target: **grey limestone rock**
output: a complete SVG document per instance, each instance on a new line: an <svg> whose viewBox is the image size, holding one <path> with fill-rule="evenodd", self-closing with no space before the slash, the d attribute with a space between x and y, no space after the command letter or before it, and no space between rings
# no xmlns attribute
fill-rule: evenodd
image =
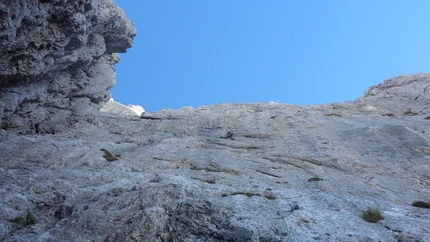
<svg viewBox="0 0 430 242"><path fill-rule="evenodd" d="M370 87L365 93L364 96L358 98L355 102L360 102L367 103L366 109L378 109L384 112L394 114L401 115L405 112L409 111L409 115L412 115L418 112L428 112L430 109L430 73L419 73L421 74L404 75L388 79L379 85Z"/></svg>
<svg viewBox="0 0 430 242"><path fill-rule="evenodd" d="M372 86L366 91L364 96L360 99L389 99L406 100L413 101L418 100L425 104L430 104L430 88L429 90L430 82L430 74L426 73L419 73L421 74L408 75L404 75L396 77L386 80L382 83L376 86Z"/></svg>
<svg viewBox="0 0 430 242"><path fill-rule="evenodd" d="M118 52L125 52L132 44L132 40L136 33L134 26L125 16L124 12L110 0L96 0L62 1L17 0L19 1L1 1L0 6L0 120L2 126L17 130L22 133L54 133L59 131L73 123L73 116L91 113L99 109L110 97L109 89L115 84L115 74L113 65L119 61Z"/></svg>
<svg viewBox="0 0 430 242"><path fill-rule="evenodd" d="M430 203L430 115L429 74L406 75L389 79L365 92L364 96L350 102L308 106L300 106L274 103L224 104L137 114L130 110L135 108L108 101L110 97L109 88L115 84L114 64L119 61L118 52L126 52L136 32L132 24L111 0L19 0L0 2L0 241L227 241L430 241L430 209L411 206L416 201ZM360 217L369 208L380 212L384 219L371 224ZM235 134L235 140L220 139L230 128Z"/></svg>
<svg viewBox="0 0 430 242"><path fill-rule="evenodd" d="M430 241L430 209L411 206L414 201L430 202L430 120L425 97L412 100L415 115L404 115L400 103L407 99L404 95L397 98L392 90L392 97L381 101L369 96L350 102L308 106L301 106L273 103L223 104L146 113L140 116L96 113L78 118L71 128L55 134L33 135L19 135L9 130L1 130L0 135L0 185L0 237L2 241L292 241L405 241ZM369 208L379 210L384 219L373 224L360 217ZM29 213L34 215L37 224L24 227L12 221ZM229 128L235 133L235 140L220 139ZM102 149L116 156L116 161L106 161ZM422 76L413 82L418 86L428 83L426 77ZM387 110L399 110L391 115L386 115ZM370 88L377 98L380 91Z"/></svg>

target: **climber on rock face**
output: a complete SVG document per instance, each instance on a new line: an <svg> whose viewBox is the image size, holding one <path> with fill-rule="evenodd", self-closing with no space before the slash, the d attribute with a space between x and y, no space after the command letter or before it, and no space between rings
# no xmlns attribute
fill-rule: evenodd
<svg viewBox="0 0 430 242"><path fill-rule="evenodd" d="M233 132L232 132L229 130L228 130L226 135L223 137L219 137L221 138L226 139L230 138L228 139L236 140L232 137L234 136Z"/></svg>

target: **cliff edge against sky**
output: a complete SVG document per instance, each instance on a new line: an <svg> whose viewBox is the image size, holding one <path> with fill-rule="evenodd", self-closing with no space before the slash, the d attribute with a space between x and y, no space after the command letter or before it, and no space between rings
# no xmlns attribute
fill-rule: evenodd
<svg viewBox="0 0 430 242"><path fill-rule="evenodd" d="M134 26L125 16L124 12L110 0L82 0L78 1L56 0L49 1L29 0L0 2L0 122L5 127L24 133L53 133L73 123L73 116L83 115L97 111L111 97L109 89L115 85L115 72L113 67L119 60L118 52L125 52L127 48L131 47L133 38L137 34Z"/></svg>

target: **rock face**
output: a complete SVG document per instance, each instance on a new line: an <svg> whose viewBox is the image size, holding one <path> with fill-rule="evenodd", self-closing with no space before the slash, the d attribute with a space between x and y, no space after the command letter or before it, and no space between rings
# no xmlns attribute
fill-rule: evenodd
<svg viewBox="0 0 430 242"><path fill-rule="evenodd" d="M370 88L365 93L364 97L360 98L359 100L365 99L369 100L372 99L383 100L387 100L394 99L404 101L419 101L418 103L426 104L430 103L430 78L429 74L425 73L413 75L404 75L389 79L378 85Z"/></svg>
<svg viewBox="0 0 430 242"><path fill-rule="evenodd" d="M101 113L99 109L110 99L109 88L116 82L112 65L119 60L116 52L124 52L130 45L136 30L111 0L18 0L0 2L0 241L288 241L430 241L430 210L426 207L430 201L430 74L407 75L390 79L368 90L363 97L351 102L309 106L299 106L273 103L227 104L144 113L139 117L129 110L136 108L108 102ZM379 212L384 219L370 223L360 217L366 210ZM234 140L221 138L229 128L235 133ZM421 207L410 206L418 200Z"/></svg>
<svg viewBox="0 0 430 242"><path fill-rule="evenodd" d="M109 89L115 84L115 74L113 65L119 61L118 52L125 52L132 44L132 39L136 32L134 26L125 16L124 12L110 0L81 0L77 1L59 0L19 0L0 2L0 123L9 129L14 129L22 133L54 133L74 123L74 117L94 112L100 108L110 97Z"/></svg>
<svg viewBox="0 0 430 242"><path fill-rule="evenodd" d="M0 240L7 241L311 241L430 241L430 209L411 206L415 201L430 202L430 122L428 83L430 74L420 74L393 78L376 87L371 87L363 97L351 102L309 106L300 106L272 103L226 104L144 113L142 117L104 113L95 113L77 118L71 128L55 134L33 135L18 135L12 130L0 130L0 185ZM373 224L360 217L370 208L379 211L384 219ZM234 140L219 138L226 134L228 128L235 133ZM34 224L27 217L34 217Z"/></svg>

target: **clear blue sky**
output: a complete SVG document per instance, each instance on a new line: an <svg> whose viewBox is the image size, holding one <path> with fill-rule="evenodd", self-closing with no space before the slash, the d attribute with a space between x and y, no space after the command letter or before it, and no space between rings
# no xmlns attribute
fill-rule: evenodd
<svg viewBox="0 0 430 242"><path fill-rule="evenodd" d="M165 108L178 109L185 106L198 107L204 105L231 102L273 102L303 105L350 101L362 95L367 88L397 75L424 72L429 72L430 44L430 0L424 0L281 0L188 0L184 1L170 0L113 0L121 7L136 26L138 34L135 38L133 47L121 56L121 62L116 65L117 85L111 89L114 100L122 103L140 105L147 111L157 111Z"/></svg>

